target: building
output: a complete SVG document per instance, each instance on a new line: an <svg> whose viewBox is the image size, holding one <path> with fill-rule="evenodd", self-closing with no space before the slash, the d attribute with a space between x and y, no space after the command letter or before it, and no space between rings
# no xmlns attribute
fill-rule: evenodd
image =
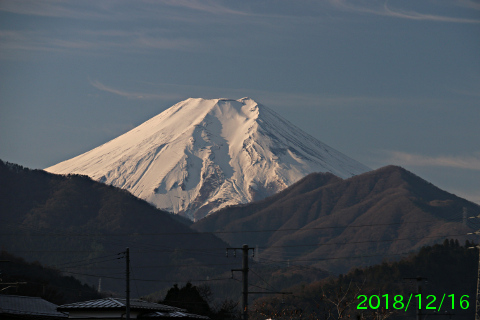
<svg viewBox="0 0 480 320"><path fill-rule="evenodd" d="M79 320L88 319L106 319L117 320L126 319L126 299L116 298L105 298L103 299L93 300L68 304L62 305L57 308L57 312L68 313L68 319L75 319ZM188 313L183 309L136 299L130 299L130 319L170 319L174 318L185 319L210 319L207 317Z"/></svg>
<svg viewBox="0 0 480 320"><path fill-rule="evenodd" d="M33 297L9 295L0 295L0 319L5 320L18 320L22 319L29 320L64 320L68 319L68 315L57 311L58 306L39 297Z"/></svg>

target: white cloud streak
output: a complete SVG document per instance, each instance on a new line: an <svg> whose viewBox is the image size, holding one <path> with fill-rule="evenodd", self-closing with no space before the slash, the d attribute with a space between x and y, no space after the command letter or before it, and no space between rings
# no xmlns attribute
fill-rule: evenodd
<svg viewBox="0 0 480 320"><path fill-rule="evenodd" d="M480 10L480 3L479 1L471 0L458 0L457 3L460 6L472 9L479 10Z"/></svg>
<svg viewBox="0 0 480 320"><path fill-rule="evenodd" d="M409 10L406 10L390 7L387 0L379 2L371 1L366 2L342 0L329 0L332 5L340 9L356 12L366 13L383 16L412 20L431 21L457 23L480 23L480 19L473 19L443 15L422 13ZM449 4L451 5L461 7L467 7L471 9L479 9L478 6L470 1L454 1Z"/></svg>
<svg viewBox="0 0 480 320"><path fill-rule="evenodd" d="M171 18L176 19L171 9L189 10L193 13L205 13L219 16L226 15L247 16L249 13L239 10L232 9L226 6L220 1L204 0L200 1L194 0L138 0L134 1L126 0L104 0L100 1L94 0L70 1L66 0L4 0L0 2L0 11L24 15L48 17L80 19L108 20L117 19L127 20L134 19L157 19L160 14L164 18Z"/></svg>
<svg viewBox="0 0 480 320"><path fill-rule="evenodd" d="M412 97L380 96L356 95L357 96L346 95L310 94L304 93L284 92L260 90L253 88L235 88L211 86L151 82L139 81L140 84L150 88L143 91L147 92L156 91L165 92L176 93L178 97L226 98L237 99L248 96L267 106L286 108L316 108L320 107L325 108L361 108L367 107L393 108L399 107L404 108L411 106L416 108L419 106L433 106L438 107L444 105L449 105L453 102L443 99Z"/></svg>
<svg viewBox="0 0 480 320"><path fill-rule="evenodd" d="M477 152L471 155L461 156L431 156L415 154L397 151L388 152L389 156L388 162L404 166L431 167L446 167L471 170L480 171L480 152Z"/></svg>
<svg viewBox="0 0 480 320"><path fill-rule="evenodd" d="M137 19L146 20L168 19L205 22L211 21L207 16L197 17L202 13L219 17L255 17L259 18L272 17L279 17L288 18L295 17L295 14L285 12L281 14L273 14L257 8L255 13L255 3L240 3L241 9L225 5L224 1L206 0L138 0L134 2L126 0L104 0L100 1L94 0L71 1L61 0L2 0L0 4L0 11L9 12L17 14L50 17L80 19L90 19L106 21L111 20L133 20ZM388 0L371 0L365 1L353 0L327 0L326 2L310 3L301 3L308 9L302 14L303 18L311 14L318 15L324 13L323 5L329 3L338 9L356 12L414 20L418 20L459 23L480 23L480 19L472 19L447 15L424 13L403 9L389 5ZM456 0L447 2L448 6L473 10L480 10L480 3L470 0ZM442 6L431 2L433 8Z"/></svg>

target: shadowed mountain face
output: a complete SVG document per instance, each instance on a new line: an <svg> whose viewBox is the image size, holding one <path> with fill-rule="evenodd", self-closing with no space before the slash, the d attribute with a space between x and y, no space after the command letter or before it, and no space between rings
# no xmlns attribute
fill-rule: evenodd
<svg viewBox="0 0 480 320"><path fill-rule="evenodd" d="M55 266L67 275L72 275L96 286L102 277L102 288L107 291L124 292L125 258L117 253L124 252L126 247L130 247L131 265L137 279L159 280L139 282L135 287L136 291L131 294L145 294L156 290L165 283L170 286L176 281L185 281L211 276L219 271L215 264L225 264L223 250L228 245L213 235L196 233L187 226L177 221L171 214L157 209L143 200L138 199L126 191L94 181L87 177L78 175L62 176L51 174L41 170L30 170L17 165L0 162L0 246L12 253L21 256L30 261L37 260L47 266ZM217 248L217 255L204 252L212 249Z"/></svg>
<svg viewBox="0 0 480 320"><path fill-rule="evenodd" d="M480 213L479 206L442 190L404 169L396 166L388 166L344 180L327 173L319 173L311 174L275 196L251 204L226 208L194 224L193 228L199 231L218 231L220 237L232 245L237 246L247 243L251 246L259 245L261 259L284 261L290 260L313 265L337 272L344 272L353 266L377 263L384 258L398 258L397 254L408 252L430 243L441 241L446 237L456 237L460 239L468 232L474 231L473 226L462 219L464 211L469 217Z"/></svg>

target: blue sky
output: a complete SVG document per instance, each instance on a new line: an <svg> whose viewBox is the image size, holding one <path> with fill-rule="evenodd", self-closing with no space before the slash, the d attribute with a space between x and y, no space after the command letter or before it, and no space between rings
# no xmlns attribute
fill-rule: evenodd
<svg viewBox="0 0 480 320"><path fill-rule="evenodd" d="M217 98L221 97L237 99L248 96L269 107L316 138L374 169L390 164L400 165L447 191L480 204L480 1L476 0L376 0L272 1L110 0L80 1L0 0L0 159L33 168L45 168L89 150L123 133L187 97Z"/></svg>

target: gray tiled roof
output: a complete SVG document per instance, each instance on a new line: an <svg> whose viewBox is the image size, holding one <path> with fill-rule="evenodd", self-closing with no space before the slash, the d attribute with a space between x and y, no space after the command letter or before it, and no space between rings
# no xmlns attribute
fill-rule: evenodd
<svg viewBox="0 0 480 320"><path fill-rule="evenodd" d="M0 295L0 314L23 315L30 315L52 317L65 318L69 317L65 314L56 311L57 305L56 305L38 297L15 296L13 295Z"/></svg>
<svg viewBox="0 0 480 320"><path fill-rule="evenodd" d="M202 319L209 320L210 318L206 316L198 315L179 311L171 312L165 313L167 312L160 312L156 312L147 314L141 316L141 318L174 318L195 319Z"/></svg>
<svg viewBox="0 0 480 320"><path fill-rule="evenodd" d="M58 311L68 311L74 309L118 309L126 307L126 299L122 298L105 298L103 299L93 300L62 305L58 307ZM160 304L145 301L136 299L130 299L130 309L133 310L138 309L142 309L156 311L165 311L169 312L176 311L186 311L182 309Z"/></svg>

